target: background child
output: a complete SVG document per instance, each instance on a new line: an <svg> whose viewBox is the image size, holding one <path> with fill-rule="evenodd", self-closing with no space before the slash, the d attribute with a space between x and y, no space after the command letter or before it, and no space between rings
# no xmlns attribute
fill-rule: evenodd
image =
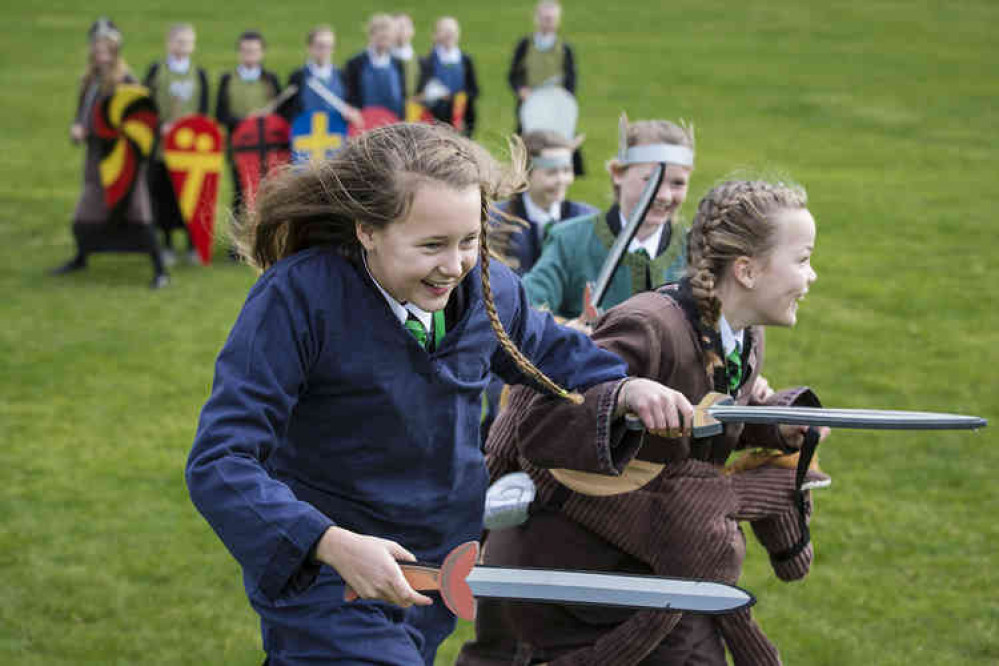
<svg viewBox="0 0 999 666"><path fill-rule="evenodd" d="M347 103L362 110L366 107L377 106L389 109L400 119L405 118L405 101L407 93L403 63L392 55L391 51L395 34L395 23L389 14L375 14L368 22L368 44L367 49L351 58L345 66L348 95Z"/></svg>
<svg viewBox="0 0 999 666"><path fill-rule="evenodd" d="M541 0L536 6L534 18L535 34L522 38L516 45L508 73L508 82L516 98L517 133L521 132L519 117L520 106L536 88L553 85L560 86L575 96L577 85L574 51L559 35L562 13L561 5L555 0ZM575 175L584 175L584 167L581 153L577 149L573 155Z"/></svg>
<svg viewBox="0 0 999 666"><path fill-rule="evenodd" d="M192 64L191 57L195 49L196 37L194 27L188 23L179 23L171 26L166 35L166 59L151 64L143 82L150 91L158 107L160 123L160 137L155 155L150 165L150 189L156 221L163 234L163 262L168 266L175 262L172 234L173 229L181 229L187 237L188 262L195 265L198 261L190 234L184 222L163 156L164 141L174 122L185 116L193 114L207 114L209 109L209 86L205 70Z"/></svg>
<svg viewBox="0 0 999 666"><path fill-rule="evenodd" d="M415 34L413 22L411 16L406 13L397 13L393 15L394 33L393 45L391 51L393 56L403 63L405 86L408 95L414 94L418 87L420 72L420 63L411 44Z"/></svg>
<svg viewBox="0 0 999 666"><path fill-rule="evenodd" d="M523 280L533 305L547 307L555 314L571 319L581 315L585 285L596 279L611 246L639 200L647 179L660 159L667 163L666 172L642 226L628 248L628 253L612 279L602 305L606 310L635 294L681 278L685 265L685 228L678 215L686 197L694 156L694 136L691 128L664 120L638 121L630 124L622 115L619 154L607 163L616 202L602 215L594 215L560 225L552 230L541 257Z"/></svg>
<svg viewBox="0 0 999 666"><path fill-rule="evenodd" d="M463 94L465 106L459 129L466 136L472 136L476 120L475 104L479 91L474 65L470 56L459 48L460 28L457 20L452 17L442 17L435 23L434 46L428 56L422 60L418 91L423 97L428 108L435 118L448 124L455 125L455 111L456 97ZM428 85L439 89L430 100Z"/></svg>
<svg viewBox="0 0 999 666"><path fill-rule="evenodd" d="M552 131L536 131L524 134L523 139L528 152L530 169L527 189L497 207L502 211L529 224L527 228L517 227L506 242L507 248L505 253L509 263L517 273L522 275L530 270L540 256L544 242L550 230L561 221L597 213L597 209L587 203L572 201L566 198L568 187L573 184L572 153L579 144Z"/></svg>
<svg viewBox="0 0 999 666"><path fill-rule="evenodd" d="M735 448L758 447L787 450L800 449L805 427L727 424L723 435L698 440L677 432L650 433L630 463L613 478L596 424L573 418L573 410L519 388L513 390L510 407L496 421L486 448L493 477L523 465L538 486L539 502L524 526L492 532L485 550L487 565L606 570L738 582L746 544L736 521L748 519L770 555L776 574L785 581L806 576L812 557L811 543L786 539L802 521L795 502L794 469L766 466L727 476L721 468ZM702 200L690 235L690 276L653 292L640 294L607 313L595 326L593 340L627 360L630 372L674 387L695 405L710 391L731 394L738 403L816 403L810 391L799 389L782 394L758 390L763 361L764 325L794 326L798 304L817 277L809 262L815 243L815 227L803 189L757 181L734 181L717 186ZM723 616L483 601L479 603L478 642L467 645L458 663L464 666L505 663L497 652L515 652L526 663L589 663L613 666L685 664L726 665L723 637L738 664L779 665L777 652L745 611ZM589 477L620 482L620 493L598 497L587 488ZM542 467L589 471L558 481ZM641 487L627 484L630 474L652 468ZM808 472L813 482L828 478L818 472Z"/></svg>
<svg viewBox="0 0 999 666"><path fill-rule="evenodd" d="M77 250L73 259L51 272L58 276L86 268L88 253L104 251L135 251L149 254L155 273L150 287L157 289L167 285L170 280L162 263L153 227L153 217L148 188L148 162L141 160L131 193L121 209L114 217L106 205L100 177L100 165L102 157L102 140L94 134L94 116L100 104L114 93L120 83L138 83L120 53L122 34L111 20L101 17L88 29L89 62L81 83L76 115L70 130L70 137L76 143L83 143L85 148L83 179L83 187L74 212L73 229Z"/></svg>
<svg viewBox="0 0 999 666"><path fill-rule="evenodd" d="M586 336L556 325L550 317L530 309L514 275L499 262L490 262L484 230L490 201L521 179L504 174L483 149L440 126L398 124L372 130L353 140L332 159L309 169L288 170L263 184L241 245L248 261L266 271L254 287L218 359L212 396L204 407L186 476L193 501L242 565L247 595L262 621L264 647L275 664L293 658L407 665L432 662L437 645L454 627L454 618L443 605L413 591L402 577L396 559L438 561L457 544L480 536L486 480L478 434L480 396L491 369L509 382L525 383L566 395L547 375L573 389L620 384L624 368L617 357L596 348ZM654 403L659 417L668 409L671 391L647 381L630 394L628 406ZM587 402L595 418L613 407L612 402ZM344 602L345 583L361 594L362 602Z"/></svg>
<svg viewBox="0 0 999 666"><path fill-rule="evenodd" d="M256 30L247 30L240 35L237 41L238 64L234 71L225 72L220 78L216 108L216 119L228 130L229 147L228 156L233 183L233 198L232 209L235 216L240 214L243 202L242 187L231 150L231 136L236 127L247 117L259 111L278 95L281 86L276 75L263 67L266 45L263 35Z"/></svg>
<svg viewBox="0 0 999 666"><path fill-rule="evenodd" d="M340 70L333 64L332 60L335 44L335 33L329 25L320 25L310 30L307 36L308 60L304 66L294 71L289 77L288 86L297 86L297 93L282 107L282 112L290 122L302 112L325 111L341 115L341 111L324 99L310 87L309 82L313 81L344 102L348 94ZM358 111L347 104L348 112L344 118L347 122L357 124L362 122Z"/></svg>

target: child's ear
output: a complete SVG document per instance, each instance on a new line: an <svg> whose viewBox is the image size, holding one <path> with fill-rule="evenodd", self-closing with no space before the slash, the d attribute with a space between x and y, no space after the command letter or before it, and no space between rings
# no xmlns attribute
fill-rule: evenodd
<svg viewBox="0 0 999 666"><path fill-rule="evenodd" d="M375 229L373 226L360 222L355 222L355 230L358 240L367 251L370 251L374 249L375 243L374 239Z"/></svg>
<svg viewBox="0 0 999 666"><path fill-rule="evenodd" d="M732 268L732 274L736 281L742 286L747 289L754 289L758 273L757 267L752 259L746 256L740 256L733 261Z"/></svg>

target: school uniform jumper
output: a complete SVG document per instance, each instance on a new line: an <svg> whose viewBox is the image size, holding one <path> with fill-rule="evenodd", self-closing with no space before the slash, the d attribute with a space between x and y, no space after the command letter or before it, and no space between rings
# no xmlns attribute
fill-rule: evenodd
<svg viewBox="0 0 999 666"><path fill-rule="evenodd" d="M417 85L417 94L422 93L430 80L435 79L447 87L451 94L449 98L427 105L429 111L438 121L453 125L453 101L456 94L463 92L467 95L467 104L464 115L464 127L462 133L471 138L476 122L476 101L479 94L479 89L473 61L469 55L461 50L459 62L443 62L436 48L420 61L420 76Z"/></svg>
<svg viewBox="0 0 999 666"><path fill-rule="evenodd" d="M524 199L528 194L520 192L512 198L497 205L500 210L528 223L528 228L521 227L508 238L505 254L517 274L522 276L529 272L541 255L544 244L550 232L558 225L578 217L594 215L600 211L587 203L565 200L561 203L558 220L552 220L543 225L529 215Z"/></svg>
<svg viewBox="0 0 999 666"><path fill-rule="evenodd" d="M375 66L368 51L366 50L351 58L345 65L345 75L347 90L347 103L359 109L374 106L385 107L397 115L400 120L405 119L405 102L407 95L406 78L403 62L394 56L389 56L388 65L383 67Z"/></svg>
<svg viewBox="0 0 999 666"><path fill-rule="evenodd" d="M336 117L341 113L307 85L310 80L317 82L320 86L340 99L346 101L347 91L342 72L332 64L324 77L314 65L307 64L291 73L288 82L288 86L296 85L298 92L281 107L280 112L290 123L298 116L304 113L316 111L325 111Z"/></svg>
<svg viewBox="0 0 999 666"><path fill-rule="evenodd" d="M245 592L261 617L264 647L273 666L337 657L345 663L432 664L438 643L454 628L454 618L439 601L431 607L405 610L379 601L343 602L344 582L332 568L310 561L310 551L330 525L397 541L424 561L439 562L457 544L480 537L487 476L479 441L480 397L492 370L510 384L526 381L499 346L485 312L477 266L450 296L447 333L428 354L400 323L365 269L330 249L313 248L280 261L264 273L251 292L217 360L213 390L203 410L185 474L192 500L243 568ZM556 325L550 316L531 310L516 277L498 262L491 262L492 284L500 319L519 348L554 380L581 390L603 382L620 383L625 369L621 359L597 347L585 336Z"/></svg>
<svg viewBox="0 0 999 666"><path fill-rule="evenodd" d="M209 86L205 70L189 62L186 72L178 72L171 68L167 61L156 61L150 67L142 83L149 89L158 109L160 125L171 123L191 114L207 114L209 110ZM171 230L176 229L187 230L164 158L164 136L158 135L157 146L149 169L149 184L156 223L163 233L164 245L168 250L172 248ZM188 232L188 250L193 246Z"/></svg>
<svg viewBox="0 0 999 666"><path fill-rule="evenodd" d="M618 205L614 204L604 216L597 214L561 223L551 230L540 258L523 279L531 304L536 307L546 307L555 315L567 318L576 318L582 313L584 289L587 283L595 281L614 241L622 226ZM603 309L609 309L635 294L678 280L683 276L686 266L686 244L687 226L683 221L673 220L663 230L657 255L653 259L631 252L626 254L612 279L602 304Z"/></svg>
<svg viewBox="0 0 999 666"><path fill-rule="evenodd" d="M814 552L810 543L784 561L776 558L800 537L792 469L765 467L726 476L721 469L732 450L748 447L786 448L777 426L727 424L723 434L710 438L666 438L646 434L637 449L611 449L600 425L573 418L571 411L521 387L512 390L510 407L498 417L487 443L487 462L493 479L518 468L528 472L537 486L539 498L526 525L490 533L485 551L485 564L609 571L738 582L745 551L745 539L737 521L747 520L773 559L774 572L785 581L806 576ZM464 647L458 666L549 663L553 666L668 666L695 664L724 666L726 644L738 666L779 665L778 653L746 610L719 616L660 611L520 603L481 599L478 606L477 638ZM752 403L751 390L762 368L764 352L763 328L751 327L744 332L741 378L732 390L724 366L709 376L703 359L707 348L721 353L720 335L702 331L687 279L641 295L608 312L596 325L593 338L599 345L622 356L633 375L647 377L682 392L694 405L710 390L730 392L738 404ZM615 477L630 465L664 465L659 473L637 490L601 497L571 490L557 481L547 468L567 468ZM803 402L812 394L802 388L771 397L769 404Z"/></svg>

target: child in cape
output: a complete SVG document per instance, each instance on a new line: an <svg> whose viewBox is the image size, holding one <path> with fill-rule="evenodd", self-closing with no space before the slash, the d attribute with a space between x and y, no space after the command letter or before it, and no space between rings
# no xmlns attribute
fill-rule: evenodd
<svg viewBox="0 0 999 666"><path fill-rule="evenodd" d="M597 349L586 336L555 324L550 316L531 310L515 275L499 262L490 261L485 229L491 203L522 183L522 154L506 172L482 148L442 126L397 124L364 132L329 161L285 172L264 182L241 238L245 258L264 272L250 294L217 361L213 391L203 410L185 474L192 499L243 568L246 593L261 618L264 647L271 665L328 662L431 665L438 645L454 628L454 618L442 604L415 592L404 579L396 560L440 561L455 545L480 537L487 476L479 443L480 396L492 371L511 383L525 383L578 401L558 384L586 393L586 418L600 422L608 438L626 452L636 441L612 415L625 407L644 415L649 428L677 422L687 405L678 393L647 380L631 380L627 403L616 404L625 369L616 355ZM361 601L344 602L345 584L360 594Z"/></svg>
<svg viewBox="0 0 999 666"><path fill-rule="evenodd" d="M428 56L422 60L418 92L426 106L437 120L454 126L467 137L473 135L476 119L475 105L479 90L473 61L470 56L459 48L460 28L457 20L452 17L442 17L435 23L434 46Z"/></svg>
<svg viewBox="0 0 999 666"><path fill-rule="evenodd" d="M811 506L806 493L799 505L794 470L781 466L783 456L763 456L755 468L748 464L722 469L733 450L752 446L791 452L801 447L806 427L728 424L721 435L697 439L674 432L650 432L633 458L620 467L609 466L599 433L573 417L573 410L518 386L512 392L509 408L496 420L486 447L493 478L522 467L537 485L538 498L525 525L489 533L485 562L492 565L602 570L737 582L746 548L737 520L747 520L769 553L775 573L784 581L805 577L814 554L805 525ZM717 186L701 202L691 231L689 276L651 292L640 294L611 310L594 325L593 341L625 358L631 373L659 381L682 392L690 403L697 403L710 391L731 395L738 404L818 404L814 394L802 388L774 394L761 378L765 325L789 327L796 323L798 305L817 277L809 262L815 245L815 226L802 188L759 181L731 181ZM509 663L515 654L521 663L668 666L679 664L726 665L726 645L738 666L780 664L778 654L746 609L719 616L672 612L480 601L476 642L466 645L458 662L463 666ZM818 485L829 478L811 470L805 478ZM813 434L824 439L828 428ZM552 468L578 470L567 474Z"/></svg>
<svg viewBox="0 0 999 666"><path fill-rule="evenodd" d="M176 261L173 245L173 231L180 228L187 238L188 263L194 264L198 262L190 233L184 222L163 154L164 140L176 121L187 115L208 113L209 87L205 69L192 64L191 57L195 49L196 32L190 23L178 23L170 27L166 36L166 59L151 64L143 82L150 90L159 110L160 136L156 153L150 165L150 188L156 221L163 235L163 261L168 267Z"/></svg>
<svg viewBox="0 0 999 666"><path fill-rule="evenodd" d="M89 63L81 83L76 115L70 130L70 138L75 143L84 145L85 149L82 190L74 212L73 229L77 249L74 258L51 272L55 275L63 275L85 269L89 253L110 251L130 251L146 253L151 257L154 274L150 287L156 290L169 284L169 278L161 258L153 225L153 215L148 186L148 162L144 160L139 164L132 190L127 199L114 213L108 209L100 176L103 141L94 133L94 119L100 105L112 95L120 84L138 83L120 53L122 36L116 25L107 18L100 18L88 29Z"/></svg>
<svg viewBox="0 0 999 666"><path fill-rule="evenodd" d="M615 203L603 215L597 214L562 224L552 229L540 258L524 277L524 284L533 305L550 309L556 315L570 319L580 317L584 307L583 296L586 285L596 279L614 241L632 213L650 176L659 162L667 164L662 182L642 225L629 245L626 256L612 278L601 306L607 310L635 294L681 278L685 267L686 226L678 215L686 197L691 173L694 165L694 136L691 127L665 120L649 120L630 122L621 115L618 156L608 162Z"/></svg>
<svg viewBox="0 0 999 666"><path fill-rule="evenodd" d="M521 132L519 108L535 90L548 86L560 86L575 96L577 87L577 77L574 52L571 46L560 37L559 32L562 16L562 8L558 0L539 0L534 13L535 33L520 39L515 47L507 78L516 100L517 132ZM584 175L585 171L581 152L577 149L573 154L574 173L579 176Z"/></svg>
<svg viewBox="0 0 999 666"><path fill-rule="evenodd" d="M393 56L391 51L395 32L395 23L389 14L375 14L369 21L367 30L368 36L368 45L365 51L357 54L348 61L345 66L348 101L351 105L362 110L368 107L382 107L391 111L400 119L405 118L405 101L408 93L403 62Z"/></svg>
<svg viewBox="0 0 999 666"><path fill-rule="evenodd" d="M263 35L255 30L246 30L238 37L236 45L239 61L234 71L225 72L220 78L216 106L216 119L227 130L229 145L227 155L233 182L232 210L234 215L241 215L243 200L242 186L231 148L231 134L243 120L265 108L279 94L280 84L277 75L263 67L266 45Z"/></svg>
<svg viewBox="0 0 999 666"><path fill-rule="evenodd" d="M301 113L316 111L325 111L342 116L349 123L363 125L359 111L345 103L347 94L341 71L333 64L332 59L336 40L334 30L328 25L319 25L309 31L306 41L309 57L305 65L292 73L289 78L288 85L297 87L297 92L282 108L281 112L291 122ZM343 106L333 105L317 91L316 87L321 88L343 102Z"/></svg>

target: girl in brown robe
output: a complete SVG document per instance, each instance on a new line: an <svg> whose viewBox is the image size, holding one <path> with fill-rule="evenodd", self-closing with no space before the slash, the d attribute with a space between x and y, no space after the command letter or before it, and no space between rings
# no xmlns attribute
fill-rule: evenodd
<svg viewBox="0 0 999 666"><path fill-rule="evenodd" d="M88 254L101 251L140 252L149 254L155 271L151 286L155 289L168 285L169 280L161 260L153 227L153 217L147 179L147 165L144 161L139 167L133 188L117 215L112 216L105 202L99 171L102 154L102 140L94 134L94 115L100 103L114 92L116 86L123 83L138 83L120 54L121 33L110 19L100 18L89 29L89 67L82 80L77 112L70 130L71 140L85 145L85 153L82 191L74 212L73 230L78 250L73 259L51 272L57 276L85 269Z"/></svg>
<svg viewBox="0 0 999 666"><path fill-rule="evenodd" d="M589 569L738 582L746 545L737 521L746 520L770 553L774 570L783 581L805 576L813 555L804 522L811 504L803 501L805 518L800 513L793 470L769 464L731 475L723 467L735 448L760 447L787 451L799 448L805 432L799 427L726 425L723 435L700 439L660 431L648 434L633 456L608 437L608 425L580 416L587 406L560 405L529 390L515 389L509 408L498 417L486 446L492 478L520 468L530 473L539 495L526 524L489 534L485 551L486 564L567 569ZM817 276L809 264L816 231L801 188L740 180L719 185L702 200L691 231L689 278L636 296L608 312L595 326L593 340L625 359L633 376L650 378L676 389L695 404L710 391L730 393L739 404L817 404L807 388L774 394L761 377L765 325L794 326L798 303ZM582 606L481 601L478 610L476 641L465 645L458 664L588 664L606 666L724 665L726 645L737 665L780 664L778 653L746 611L720 616ZM604 389L627 395L629 384ZM808 472L811 482L828 480L817 472ZM589 391L586 402L609 400Z"/></svg>

